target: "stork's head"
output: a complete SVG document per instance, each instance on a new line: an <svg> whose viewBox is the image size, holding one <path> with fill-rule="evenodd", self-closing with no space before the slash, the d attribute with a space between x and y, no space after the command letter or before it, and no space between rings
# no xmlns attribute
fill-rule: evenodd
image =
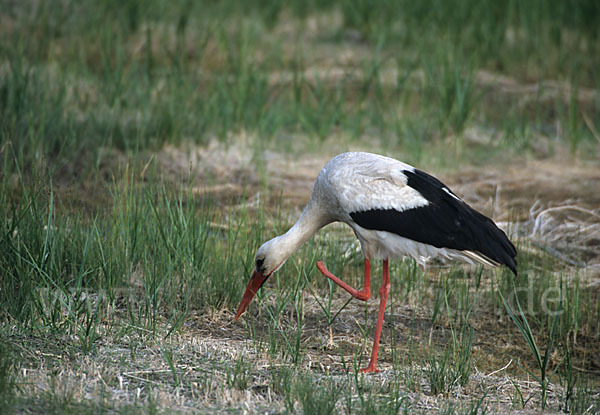
<svg viewBox="0 0 600 415"><path fill-rule="evenodd" d="M264 243L258 250L255 259L255 267L238 308L235 318L236 321L244 312L255 295L269 276L280 268L290 255L281 236L279 236Z"/></svg>

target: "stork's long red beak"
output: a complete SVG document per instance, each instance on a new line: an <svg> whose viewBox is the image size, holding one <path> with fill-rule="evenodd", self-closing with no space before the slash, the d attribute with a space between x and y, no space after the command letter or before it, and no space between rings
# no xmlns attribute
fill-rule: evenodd
<svg viewBox="0 0 600 415"><path fill-rule="evenodd" d="M238 320L238 319L245 311L253 298L269 275L264 275L255 270L253 273L247 286L244 294L240 303L234 320Z"/></svg>

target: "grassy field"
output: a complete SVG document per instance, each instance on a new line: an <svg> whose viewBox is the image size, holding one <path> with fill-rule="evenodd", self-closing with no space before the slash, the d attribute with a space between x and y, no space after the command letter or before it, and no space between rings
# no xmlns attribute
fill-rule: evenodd
<svg viewBox="0 0 600 415"><path fill-rule="evenodd" d="M466 1L299 1L286 6L280 1L53 0L23 1L0 0L0 406L10 413L367 413L599 413L600 405L600 7L596 0ZM506 230L518 248L518 278L509 271L434 262L424 270L409 259L391 264L392 286L382 334L379 375L362 376L356 371L368 361L378 301L355 302L317 273L317 259L354 286L361 284L362 254L350 229L333 224L301 248L265 286L239 323L232 316L252 270L257 246L292 225L309 197L314 177L331 156L346 150L365 150L389 155L430 171Z"/></svg>

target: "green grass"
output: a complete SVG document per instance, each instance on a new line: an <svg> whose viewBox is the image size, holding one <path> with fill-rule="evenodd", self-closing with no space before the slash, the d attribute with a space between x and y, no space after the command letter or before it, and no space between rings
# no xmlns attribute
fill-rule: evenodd
<svg viewBox="0 0 600 415"><path fill-rule="evenodd" d="M507 370L515 387L515 405L583 413L598 408L598 376L586 376L599 345L600 309L597 290L586 282L586 270L570 267L521 240L517 279L509 271L435 267L425 272L410 261L394 261L391 270L392 290L386 314L382 360L392 365L394 373L369 379L355 374L370 352L374 310L343 295L314 269L318 259L355 287L361 285L362 260L352 244L353 235L337 229L302 247L259 293L240 324L228 322L252 270L256 247L294 222L297 206L273 190L276 179L268 166L273 157L310 158L355 147L400 156L407 162L452 173L462 164L484 169L511 160L541 159L566 153L568 160L582 163L597 160L600 125L599 64L600 8L595 1L383 1L374 3L361 0L296 2L286 6L276 1L50 1L40 2L0 2L0 244L0 402L17 413L28 408L49 413L113 411L127 413L162 412L172 404L164 395L183 397L183 407L203 406L216 413L225 401L233 411L242 409L244 392L283 411L310 413L393 413L426 411L423 401L434 400L440 413L481 413L501 409L474 371L491 372L512 359L517 363ZM62 373L86 373L88 361L100 361L103 385L86 392L63 382ZM256 174L226 161L196 158L198 149L218 147L246 155ZM137 401L112 403L110 395L126 378ZM219 339L211 359L189 339ZM31 389L27 372L40 373L41 392ZM506 350L484 341L491 335L515 347ZM205 189L226 183L237 188L230 194ZM520 381L529 375L540 382L534 391ZM372 292L377 292L380 264L374 264ZM453 392L465 390L471 400L454 400ZM145 362L162 369L149 374L143 371ZM226 345L239 348L227 355Z"/></svg>
<svg viewBox="0 0 600 415"><path fill-rule="evenodd" d="M481 2L436 3L380 2L375 6L349 0L341 9L326 2L314 3L310 10L332 17L342 11L340 24L325 27L325 17L317 21L322 45L353 46L343 38L346 31L359 30L368 51L351 59L349 69L357 68L359 74L329 82L321 73L319 61L309 54L313 34L290 39L271 34L283 13L268 1L250 6L232 1L196 5L183 1L171 3L130 1L123 4L83 2L69 7L56 0L40 6L13 4L4 15L13 24L5 25L0 51L6 64L0 77L0 112L2 141L11 141L24 168L49 158L55 170L72 169L68 160L78 160L84 167L97 165L99 147L109 146L133 152L189 141L205 143L213 137L226 141L231 132L243 130L258 134L264 145L276 145L284 135L300 132L321 141L338 130L358 139L373 132L384 142L404 146L412 133L398 133L398 125L417 119L421 129L430 125L429 140L437 141L449 133L460 135L472 120L482 120L486 128L506 135L506 148L514 147L516 121L505 127L505 117L494 119L520 100L476 83L477 70L498 72L524 83L547 78L570 83L575 88L551 99L534 98L530 128L551 136L560 135L573 152L593 139L581 116L586 115L594 124L599 117L598 99L579 102L576 92L599 86L596 74L597 30L590 22L600 14L594 2L575 1L572 13L564 13L565 2L509 2L503 6ZM307 24L301 12L292 6L288 23L301 32ZM499 105L477 105L490 94ZM560 129L554 125L555 112L560 113Z"/></svg>

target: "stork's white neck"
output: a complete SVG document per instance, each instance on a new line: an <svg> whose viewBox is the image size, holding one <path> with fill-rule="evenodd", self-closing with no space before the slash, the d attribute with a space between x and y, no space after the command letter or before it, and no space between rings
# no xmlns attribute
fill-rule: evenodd
<svg viewBox="0 0 600 415"><path fill-rule="evenodd" d="M324 220L319 210L313 203L309 203L305 208L297 222L285 233L279 237L278 245L279 243L282 250L287 251L287 256L291 255L296 250L315 234L315 233L329 222Z"/></svg>
<svg viewBox="0 0 600 415"><path fill-rule="evenodd" d="M262 253L267 259L267 272L275 272L288 258L294 252L317 232L322 227L331 222L327 215L320 209L318 205L311 200L305 208L297 222L285 233L272 239L264 244L258 251L259 256Z"/></svg>

